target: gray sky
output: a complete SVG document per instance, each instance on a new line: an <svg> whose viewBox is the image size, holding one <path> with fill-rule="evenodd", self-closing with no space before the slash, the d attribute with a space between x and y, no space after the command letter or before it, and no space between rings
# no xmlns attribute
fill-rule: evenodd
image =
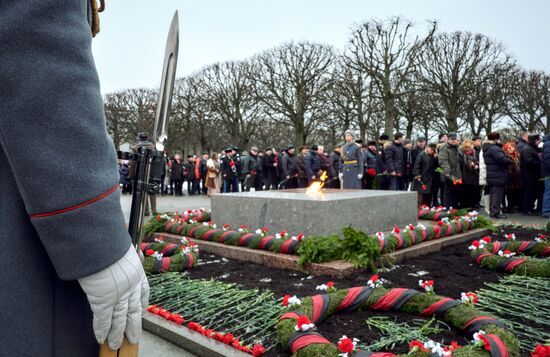
<svg viewBox="0 0 550 357"><path fill-rule="evenodd" d="M107 2L107 11L101 15L101 33L94 39L93 48L103 93L130 88L159 86L167 31L174 11L178 9L180 18L180 47L177 77L194 72L209 64L222 61L243 59L284 42L292 40L306 40L324 43L343 49L350 33L350 25L372 18L384 19L390 16L400 15L413 21L419 31L427 28L426 19L437 20L441 31L463 30L482 33L502 42L524 68L550 71L550 54L548 16L550 12L550 0L524 0L520 1L502 0L339 0L270 0L207 1L193 0L117 0Z"/></svg>

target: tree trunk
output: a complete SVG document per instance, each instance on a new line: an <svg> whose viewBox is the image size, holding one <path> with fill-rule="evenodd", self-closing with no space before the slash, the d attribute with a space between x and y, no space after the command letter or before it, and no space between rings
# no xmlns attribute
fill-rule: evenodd
<svg viewBox="0 0 550 357"><path fill-rule="evenodd" d="M390 136L393 134L394 128L395 116L396 118L395 111L395 100L390 92L384 99L385 109L385 125L384 129L386 134Z"/></svg>

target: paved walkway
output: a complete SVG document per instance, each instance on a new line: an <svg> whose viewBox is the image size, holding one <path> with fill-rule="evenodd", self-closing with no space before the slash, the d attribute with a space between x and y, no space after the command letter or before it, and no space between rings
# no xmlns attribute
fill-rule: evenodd
<svg viewBox="0 0 550 357"><path fill-rule="evenodd" d="M161 338L146 331L143 331L142 337L140 341L139 350L139 356L144 357L196 357L196 356L177 346Z"/></svg>

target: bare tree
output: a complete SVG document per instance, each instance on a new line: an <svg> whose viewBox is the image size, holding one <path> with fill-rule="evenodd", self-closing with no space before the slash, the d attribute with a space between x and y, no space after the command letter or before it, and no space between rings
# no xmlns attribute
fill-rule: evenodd
<svg viewBox="0 0 550 357"><path fill-rule="evenodd" d="M417 63L417 54L428 40L432 37L436 30L436 23L432 24L427 34L423 36L415 36L411 34L412 23L396 17L384 22L373 20L357 25L353 29L346 51L346 56L349 60L348 63L356 69L366 73L372 78L384 105L384 128L386 133L392 134L397 117L396 99L403 94L405 82L414 70Z"/></svg>
<svg viewBox="0 0 550 357"><path fill-rule="evenodd" d="M203 70L201 74L204 85L204 97L208 102L212 112L211 116L217 120L221 128L225 128L231 142L245 148L249 146L249 142L253 134L266 119L266 115L262 111L263 107L257 96L256 83L254 79L257 68L251 61L240 61L238 62L227 62L210 66Z"/></svg>
<svg viewBox="0 0 550 357"><path fill-rule="evenodd" d="M267 51L257 56L255 60L259 68L255 77L259 85L257 89L258 97L266 107L267 111L272 119L284 122L292 126L294 131L296 145L301 145L305 143L309 135L315 130L323 111L323 95L330 85L330 78L331 66L334 60L334 51L330 46L304 42L295 43L291 42Z"/></svg>
<svg viewBox="0 0 550 357"><path fill-rule="evenodd" d="M473 96L475 86L485 86L489 80L492 66L496 64L500 66L513 66L513 62L509 56L505 54L501 44L497 43L483 35L466 32L456 32L452 33L441 33L429 40L427 44L419 54L419 65L421 73L420 77L425 88L435 94L440 104L441 112L435 115L446 120L446 130L451 131L459 131L459 119L464 119L470 100Z"/></svg>
<svg viewBox="0 0 550 357"><path fill-rule="evenodd" d="M522 131L531 131L548 129L548 99L550 87L550 77L543 72L537 71L522 71L513 76L511 86L513 89L510 97L508 114L512 122ZM543 122L543 118L547 118L546 123Z"/></svg>
<svg viewBox="0 0 550 357"><path fill-rule="evenodd" d="M132 141L135 137L130 136L132 124L129 119L129 109L127 106L128 100L124 97L128 94L124 91L120 92L112 93L106 95L104 99L104 103L106 119L107 130L111 137L112 137L115 148L119 149L121 144Z"/></svg>

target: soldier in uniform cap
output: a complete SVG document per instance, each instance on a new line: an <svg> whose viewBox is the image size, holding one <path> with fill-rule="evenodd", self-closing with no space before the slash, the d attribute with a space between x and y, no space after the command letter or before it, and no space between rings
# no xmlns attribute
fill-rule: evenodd
<svg viewBox="0 0 550 357"><path fill-rule="evenodd" d="M234 149L231 147L226 147L224 150L225 155L221 158L221 167L223 182L223 193L238 192L238 172L237 163L234 157Z"/></svg>
<svg viewBox="0 0 550 357"><path fill-rule="evenodd" d="M346 131L344 135L346 143L341 147L340 170L339 176L343 189L361 189L361 181L363 177L364 166L361 148L354 140L355 136L352 131Z"/></svg>

